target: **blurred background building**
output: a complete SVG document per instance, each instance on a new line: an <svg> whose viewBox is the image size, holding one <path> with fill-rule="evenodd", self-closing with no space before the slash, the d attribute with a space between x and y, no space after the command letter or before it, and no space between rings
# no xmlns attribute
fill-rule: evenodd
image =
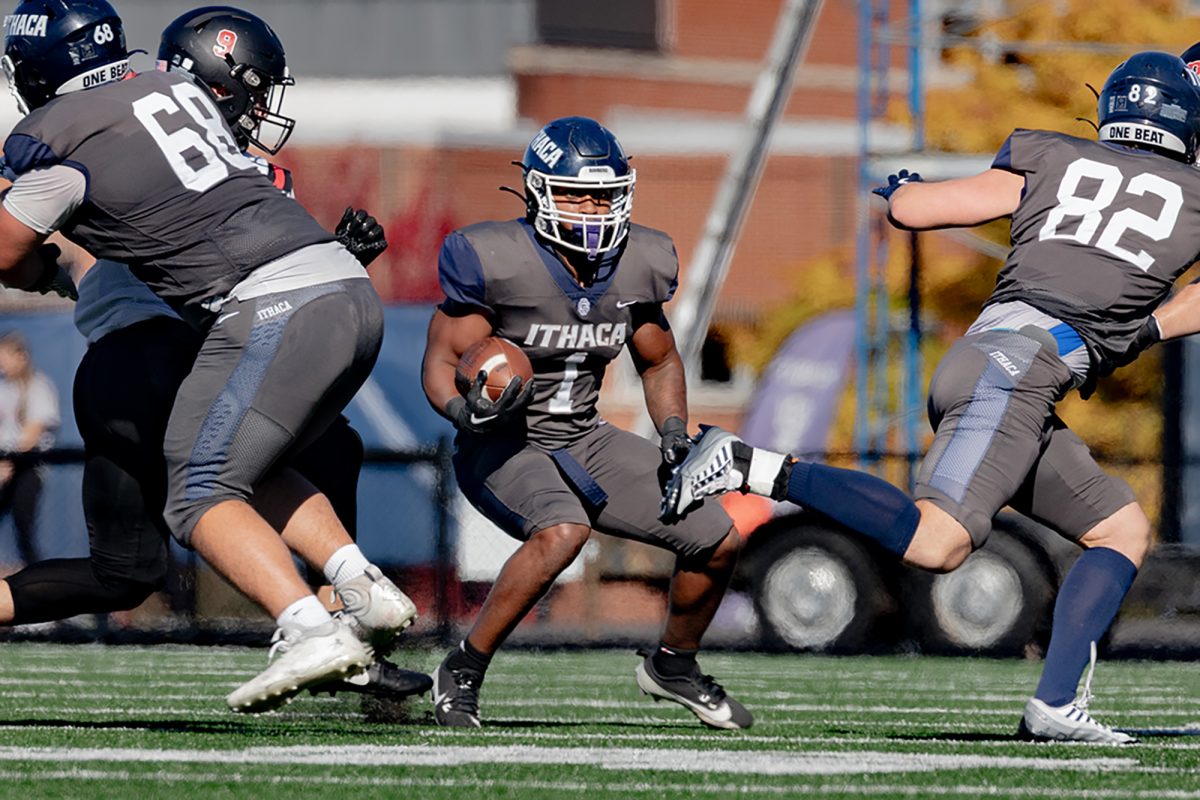
<svg viewBox="0 0 1200 800"><path fill-rule="evenodd" d="M361 535L367 555L402 572L429 619L454 626L469 613L512 545L453 497L444 469L450 427L427 407L417 377L425 324L439 295L435 261L443 236L460 225L523 214L522 202L498 187L521 187L516 161L542 122L574 113L595 117L618 134L639 171L633 219L674 236L686 283L730 157L746 143L747 109L788 2L775 0L247 0L238 4L272 23L285 45L296 81L284 108L297 130L278 161L295 171L297 198L330 228L348 205L366 207L384 223L392 247L370 269L377 288L392 305L381 365L350 411L375 458L361 483ZM785 445L880 469L902 485L929 431L922 416L927 367L971 320L994 280L1007 239L1007 226L913 240L888 231L866 188L898 164L937 178L983 168L1012 127L1046 127L1089 136L1075 117L1094 116L1093 87L1129 52L1150 47L1178 52L1200 37L1196 5L1182 0L1023 2L999 0L826 0L819 9L785 102L691 378L692 419L738 428L790 433ZM1182 415L1187 382L1182 349L1120 372L1086 408L1074 398L1064 403L1063 416L1137 491L1172 540L1200 530L1200 501L1186 504L1190 449L1200 449L1200 421ZM861 642L894 608L899 577L864 574L846 562L872 556L813 543L818 560L790 562L763 538L714 634L728 643L823 647ZM666 563L660 553L603 540L538 609L532 630L583 629L594 637L636 638L658 624ZM4 327L20 327L63 393L62 462L48 478L42 525L52 554L73 556L85 542L71 448L80 445L70 410L69 380L83 348L61 303L4 291ZM824 639L781 636L777 621L760 628L766 579L811 590L825 575L843 587L817 597L810 618L871 617L848 635L850 621ZM1003 624L1031 628L1067 554L1029 543L1027 553L998 559L1010 581L999 589L1000 618L1012 610L1004 591L1032 598ZM135 626L173 606L214 618L245 613L204 569L191 576L191 556L177 552L186 583L152 609L119 624ZM151 69L159 31L192 5L175 0L116 0L139 69ZM639 425L641 389L626 359L611 370L602 409L618 425ZM771 517L772 508L734 507L746 530ZM16 109L0 102L0 128L12 127ZM1017 573L1037 568L1046 580L1031 587ZM767 575L771 560L794 565L794 573ZM594 612L599 591L619 599ZM11 551L11 537L0 535L0 561ZM795 539L796 523L775 525ZM1029 642L1004 640L1009 651Z"/></svg>

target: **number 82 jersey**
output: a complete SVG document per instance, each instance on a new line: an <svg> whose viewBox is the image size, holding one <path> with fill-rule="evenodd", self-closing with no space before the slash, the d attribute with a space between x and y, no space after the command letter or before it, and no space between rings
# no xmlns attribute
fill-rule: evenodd
<svg viewBox="0 0 1200 800"><path fill-rule="evenodd" d="M1142 321L1165 299L1175 281L1200 256L1200 170L1170 158L1142 150L1044 131L1018 129L1007 139L992 166L1025 176L1025 192L1012 217L1012 248L988 304L1021 300L1071 325L1087 342L1094 366L1104 375L1110 358L1124 352Z"/></svg>
<svg viewBox="0 0 1200 800"><path fill-rule="evenodd" d="M44 234L59 229L97 257L128 263L133 272L176 309L195 320L205 299L226 293L257 267L309 245L334 240L298 203L282 194L251 160L242 153L207 91L184 75L154 71L55 98L20 121L4 143L4 157L17 179L4 205L15 218Z"/></svg>

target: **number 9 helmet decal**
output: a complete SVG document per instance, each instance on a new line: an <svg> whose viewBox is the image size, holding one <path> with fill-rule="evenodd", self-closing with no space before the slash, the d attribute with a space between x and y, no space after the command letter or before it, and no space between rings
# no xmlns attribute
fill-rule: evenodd
<svg viewBox="0 0 1200 800"><path fill-rule="evenodd" d="M229 6L210 6L193 10L176 19L163 32L158 53L158 68L168 71L181 71L189 74L212 93L221 112L243 148L252 143L267 153L275 154L283 147L295 127L295 119L281 115L284 91L295 82L289 73L282 43L267 23L251 13Z"/></svg>
<svg viewBox="0 0 1200 800"><path fill-rule="evenodd" d="M566 117L552 121L543 127L528 145L520 165L523 171L527 216L541 237L567 249L585 253L593 259L620 246L628 232L636 174L616 137L594 120L584 117ZM607 202L607 207L600 205L593 214L559 209L555 196L589 196L595 201Z"/></svg>
<svg viewBox="0 0 1200 800"><path fill-rule="evenodd" d="M1152 150L1185 163L1194 163L1200 138L1200 80L1181 58L1164 52L1146 51L1134 55L1114 69L1105 82L1098 101L1099 139Z"/></svg>
<svg viewBox="0 0 1200 800"><path fill-rule="evenodd" d="M1192 71L1200 75L1200 42L1194 44L1181 54L1181 58Z"/></svg>
<svg viewBox="0 0 1200 800"><path fill-rule="evenodd" d="M26 0L4 19L5 47L0 63L21 113L25 114L44 105L58 95L89 88L123 78L128 70L128 57L122 23L114 8L105 0Z"/></svg>

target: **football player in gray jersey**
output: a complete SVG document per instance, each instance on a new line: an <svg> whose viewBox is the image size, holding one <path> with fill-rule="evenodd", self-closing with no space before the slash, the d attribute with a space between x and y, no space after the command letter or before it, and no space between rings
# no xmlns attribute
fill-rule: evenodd
<svg viewBox="0 0 1200 800"><path fill-rule="evenodd" d="M522 160L527 215L519 220L479 223L448 235L439 257L439 278L446 297L431 321L423 371L424 390L433 407L459 427L454 465L460 488L474 506L522 544L504 566L469 633L434 673L434 713L439 725L480 726L479 691L492 656L559 574L578 556L593 530L664 547L677 555L665 631L656 650L635 667L637 682L645 693L682 704L709 726L728 729L749 728L753 716L696 665L696 651L723 595L740 548L740 537L721 507L709 503L681 521L665 525L656 518L662 461L675 463L687 450L684 368L662 309L675 290L678 262L669 236L629 222L636 176L615 136L591 119L571 116L550 122L533 138ZM606 366L627 346L641 375L648 410L662 438L661 447L602 421L595 407ZM481 395L482 373L464 397L455 386L456 362L473 343L493 334L517 343L532 361L535 380L523 387L517 377L494 403Z"/></svg>
<svg viewBox="0 0 1200 800"><path fill-rule="evenodd" d="M75 376L74 411L84 442L83 503L89 538L89 557L38 562L0 581L0 625L18 625L134 608L165 585L168 571L167 530L162 514L166 488L162 442L172 403L199 347L199 335L122 264L93 260L84 253L71 252L71 278L79 287L74 323L90 344ZM218 39L240 41L239 63L281 80L288 74L282 45L266 23L249 13L228 7L204 7L183 15L164 30L159 52L161 69L186 56L202 66L192 72L217 96L230 99L242 85L213 50ZM341 416L291 464L327 497L350 534L354 535L356 520L356 486L363 455L361 438ZM428 690L429 677L377 659L365 674L319 688L400 697ZM347 212L335 235L366 265L387 246L382 229L365 211ZM292 194L291 173L258 157L253 160L279 190ZM221 107L232 127L247 110L228 101ZM239 124L234 129L239 145L247 149L254 132ZM224 69L204 68L217 61ZM314 584L326 579L309 575Z"/></svg>
<svg viewBox="0 0 1200 800"><path fill-rule="evenodd" d="M188 74L153 72L130 76L121 21L106 0L28 0L7 18L3 65L20 106L29 112L5 141L4 157L17 176L0 209L0 278L11 285L34 288L53 281L60 269L39 250L49 234L60 229L97 257L124 261L203 336L199 354L178 392L166 431L167 495L164 516L173 533L277 619L282 633L269 668L228 696L229 707L242 711L266 710L281 705L305 687L363 671L372 662L372 643L386 643L416 614L411 601L360 556L326 499L287 464L326 429L365 379L378 352L381 334L380 304L361 264L246 158L207 89ZM334 620L296 571L289 547L316 566L339 564L334 583L350 614ZM282 536L250 505L251 497L265 503ZM247 87L257 88L267 76L242 69Z"/></svg>
<svg viewBox="0 0 1200 800"><path fill-rule="evenodd" d="M1200 254L1200 172L1194 165L1200 133L1200 83L1179 57L1150 51L1132 56L1110 74L1099 97L1099 142L1044 131L1016 130L985 173L931 184L903 170L875 191L887 199L893 224L910 231L973 225L1009 216L1013 249L979 318L939 363L930 385L929 410L936 434L917 480L916 501L878 478L748 447L733 435L715 428L708 430L671 479L664 501L664 514L679 513L700 497L736 489L788 500L824 514L869 537L910 564L938 573L956 569L989 535L992 517L1006 504L1042 522L1085 549L1060 585L1041 682L1026 707L1018 730L1023 737L1122 744L1134 740L1089 716L1091 670L1080 698L1075 697L1080 679L1112 622L1150 544L1150 524L1126 483L1100 469L1084 444L1055 413L1055 404L1074 388L1087 395L1096 381L1155 341L1200 330L1196 283L1159 310L1173 283Z"/></svg>

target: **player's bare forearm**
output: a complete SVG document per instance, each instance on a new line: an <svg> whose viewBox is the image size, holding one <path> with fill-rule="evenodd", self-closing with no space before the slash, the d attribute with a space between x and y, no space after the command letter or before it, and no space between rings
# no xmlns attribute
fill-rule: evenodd
<svg viewBox="0 0 1200 800"><path fill-rule="evenodd" d="M1012 214L1020 201L1025 182L1023 176L1001 169L991 169L977 175L936 182L914 182L903 185L892 194L889 203L889 218L895 226L909 230L928 230L951 227L965 227L977 225Z"/></svg>
<svg viewBox="0 0 1200 800"><path fill-rule="evenodd" d="M459 394L454 382L455 370L461 356L471 345L493 333L491 322L481 314L468 314L461 316L450 316L438 309L431 319L422 366L422 383L427 399L436 412L444 415L447 403Z"/></svg>
<svg viewBox="0 0 1200 800"><path fill-rule="evenodd" d="M0 282L7 286L23 289L30 287L41 277L45 267L36 250L46 238L12 216L4 207L0 205Z"/></svg>
<svg viewBox="0 0 1200 800"><path fill-rule="evenodd" d="M659 431L666 419L675 416L686 422L688 418L685 370L672 333L660 305L639 307L635 313L633 334L630 340L630 350L635 366L642 378L648 413Z"/></svg>
<svg viewBox="0 0 1200 800"><path fill-rule="evenodd" d="M59 265L69 273L73 282L78 286L84 276L96 264L96 259L85 249L67 238L58 231L46 238L47 243L58 245L60 252L57 260Z"/></svg>
<svg viewBox="0 0 1200 800"><path fill-rule="evenodd" d="M686 384L684 365L677 351L672 348L672 355L665 360L642 372L643 389L648 413L658 430L662 430L664 421L672 417L677 417L686 423L688 419Z"/></svg>
<svg viewBox="0 0 1200 800"><path fill-rule="evenodd" d="M1156 319L1163 340L1173 339L1194 334L1200 332L1200 280L1187 285L1156 310L1153 315Z"/></svg>

